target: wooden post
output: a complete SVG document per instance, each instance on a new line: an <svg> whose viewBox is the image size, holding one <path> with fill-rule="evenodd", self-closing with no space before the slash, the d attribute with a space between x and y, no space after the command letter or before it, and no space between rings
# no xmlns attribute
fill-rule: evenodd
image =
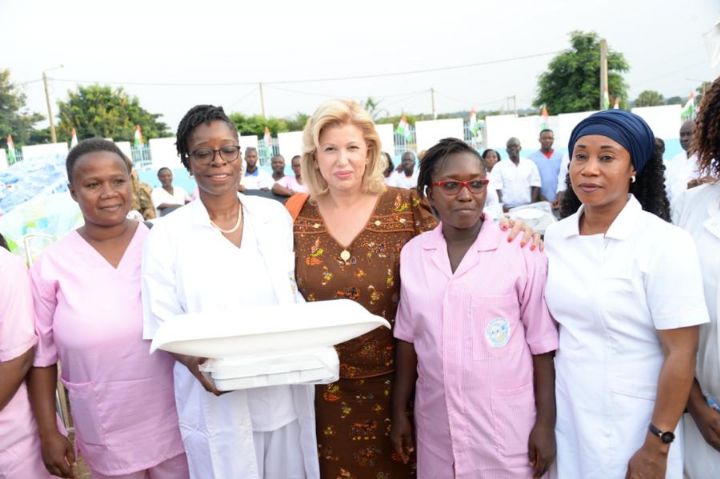
<svg viewBox="0 0 720 479"><path fill-rule="evenodd" d="M600 110L604 110L609 108L608 72L608 66L607 62L608 52L608 47L606 39L601 39L600 42Z"/></svg>

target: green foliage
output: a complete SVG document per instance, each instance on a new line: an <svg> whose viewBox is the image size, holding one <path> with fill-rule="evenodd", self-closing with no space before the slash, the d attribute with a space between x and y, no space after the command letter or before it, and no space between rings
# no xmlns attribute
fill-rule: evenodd
<svg viewBox="0 0 720 479"><path fill-rule="evenodd" d="M161 115L148 112L140 106L138 98L129 96L122 88L113 89L109 86L96 85L81 86L75 91L69 92L68 101L58 101L60 121L57 128L58 139L68 140L71 135L72 128L75 128L79 140L94 137L111 138L116 141L133 141L136 123L141 126L144 140L172 136L166 124L157 120Z"/></svg>
<svg viewBox="0 0 720 479"><path fill-rule="evenodd" d="M304 113L298 112L294 118L289 118L285 120L287 125L288 131L302 131L304 128L310 116Z"/></svg>
<svg viewBox="0 0 720 479"><path fill-rule="evenodd" d="M640 93L635 101L634 106L639 107L659 106L664 104L664 98L662 94L656 91L652 90L645 90Z"/></svg>
<svg viewBox="0 0 720 479"><path fill-rule="evenodd" d="M683 105L684 103L683 99L679 96L672 96L674 97L667 98L665 102L666 105L675 105L675 104L679 105Z"/></svg>
<svg viewBox="0 0 720 479"><path fill-rule="evenodd" d="M0 70L0 147L6 147L6 140L8 135L12 135L15 146L18 147L28 143L33 132L33 124L44 119L43 116L37 113L31 113L25 110L25 106L26 96L14 84L10 82L10 70Z"/></svg>
<svg viewBox="0 0 720 479"><path fill-rule="evenodd" d="M706 90L710 88L713 82L705 81L700 84L701 85L696 88L696 93L695 102L696 106L699 106L706 91ZM683 104L687 101L687 97L683 103Z"/></svg>
<svg viewBox="0 0 720 479"><path fill-rule="evenodd" d="M538 95L533 104L537 107L545 104L551 114L596 110L599 108L600 92L600 39L595 32L570 32L571 48L559 54L552 59L546 71L540 75L538 83ZM613 99L619 97L622 106L627 104L627 87L621 74L629 70L629 66L622 53L608 50L608 81L609 97Z"/></svg>
<svg viewBox="0 0 720 479"><path fill-rule="evenodd" d="M264 134L264 129L267 126L273 136L280 132L289 132L287 123L285 119L273 117L265 117L261 115L255 115L249 116L239 112L229 114L230 119L236 126L241 135L255 135L261 138Z"/></svg>

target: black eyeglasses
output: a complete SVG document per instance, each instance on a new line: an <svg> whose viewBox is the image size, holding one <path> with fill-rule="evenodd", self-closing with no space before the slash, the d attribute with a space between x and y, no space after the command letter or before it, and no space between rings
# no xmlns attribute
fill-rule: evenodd
<svg viewBox="0 0 720 479"><path fill-rule="evenodd" d="M223 160L228 163L233 162L239 158L241 147L236 145L226 145L216 149L205 147L196 149L189 154L189 157L198 164L204 166L210 164L214 159L217 152Z"/></svg>
<svg viewBox="0 0 720 479"><path fill-rule="evenodd" d="M478 194L483 192L486 188L489 182L489 179L477 179L473 180L464 181L456 180L443 180L431 183L432 185L440 188L443 193L452 196L459 194L463 188L467 188L472 194Z"/></svg>

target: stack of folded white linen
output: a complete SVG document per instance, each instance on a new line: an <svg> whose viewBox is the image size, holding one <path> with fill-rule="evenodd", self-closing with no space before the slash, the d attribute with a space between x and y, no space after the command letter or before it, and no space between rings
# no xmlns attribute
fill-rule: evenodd
<svg viewBox="0 0 720 479"><path fill-rule="evenodd" d="M201 370L209 374L219 390L224 391L287 384L328 384L339 378L339 361L334 345L353 339L379 327L391 327L385 319L370 313L358 303L345 299L249 308L244 310L241 319L236 314L217 312L190 313L179 315L161 324L151 344L151 352L160 349L173 353L208 358L201 366Z"/></svg>

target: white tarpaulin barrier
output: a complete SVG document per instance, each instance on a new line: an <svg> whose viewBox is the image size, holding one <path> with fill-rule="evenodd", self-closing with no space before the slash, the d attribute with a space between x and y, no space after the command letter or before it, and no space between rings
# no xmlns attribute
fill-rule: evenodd
<svg viewBox="0 0 720 479"><path fill-rule="evenodd" d="M151 352L160 349L179 354L208 358L202 369L210 374L219 390L234 390L283 384L328 383L338 380L339 362L333 346L359 336L379 327L391 327L386 320L370 313L356 302L345 299L334 300L281 305L243 310L241 319L235 314L218 312L194 313L179 315L160 326L151 344Z"/></svg>

